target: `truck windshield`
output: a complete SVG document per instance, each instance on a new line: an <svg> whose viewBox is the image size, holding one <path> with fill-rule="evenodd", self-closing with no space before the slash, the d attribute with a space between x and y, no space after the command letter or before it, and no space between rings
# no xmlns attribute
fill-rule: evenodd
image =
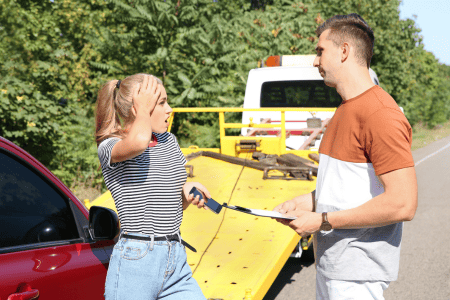
<svg viewBox="0 0 450 300"><path fill-rule="evenodd" d="M342 99L335 89L325 85L323 80L299 80L297 81L278 81L266 82L262 84L260 103L260 107L338 107L342 101Z"/></svg>

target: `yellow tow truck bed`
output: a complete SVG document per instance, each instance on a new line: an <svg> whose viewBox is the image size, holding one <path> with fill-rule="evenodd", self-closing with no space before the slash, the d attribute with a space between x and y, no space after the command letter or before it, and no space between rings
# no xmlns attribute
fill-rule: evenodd
<svg viewBox="0 0 450 300"><path fill-rule="evenodd" d="M191 206L185 212L181 230L183 238L197 248L198 253L188 252L188 262L192 269L196 280L207 298L220 299L243 299L246 293L253 299L262 299L299 241L299 237L294 231L270 218L259 217L223 208L219 215ZM263 180L263 171L228 163L208 157L198 157L187 163L194 166L194 177L187 180L200 182L206 186L215 200L221 203L225 202L230 205L237 205L249 208L271 210L278 204L301 194L312 191L315 185L315 181L297 181Z"/></svg>

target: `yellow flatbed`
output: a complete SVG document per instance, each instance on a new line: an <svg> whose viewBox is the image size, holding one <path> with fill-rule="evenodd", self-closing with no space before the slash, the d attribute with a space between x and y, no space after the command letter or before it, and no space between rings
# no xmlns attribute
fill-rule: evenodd
<svg viewBox="0 0 450 300"><path fill-rule="evenodd" d="M300 239L294 231L270 218L255 216L224 208L218 215L206 210L191 206L184 211L181 233L183 238L197 249L197 253L187 250L188 262L198 283L207 299L221 299L225 300L242 299L262 299L279 273ZM263 179L263 171L213 158L200 155L189 160L187 164L192 166L193 177L188 177L188 181L198 181L208 188L215 201L255 209L271 210L279 204L296 196L307 193L315 189L316 180L303 180ZM221 132L221 149L204 149L193 147L181 150L186 156L203 150L250 159L252 151L241 151L235 146L245 137L226 137L222 128L227 128L222 114L220 118ZM292 153L307 159L311 151L306 150L286 151L285 142L284 122L281 123L281 137L252 137L260 142L260 151L269 154L280 154ZM116 210L111 194L107 192L92 202L91 205L103 206ZM215 112L223 113L231 109L211 109ZM175 112L186 112L190 109L174 109ZM273 110L286 111L288 107ZM198 108L194 111L203 111Z"/></svg>

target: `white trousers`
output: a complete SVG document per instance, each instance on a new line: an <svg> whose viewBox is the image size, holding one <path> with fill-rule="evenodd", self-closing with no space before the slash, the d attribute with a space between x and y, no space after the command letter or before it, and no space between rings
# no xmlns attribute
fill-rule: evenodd
<svg viewBox="0 0 450 300"><path fill-rule="evenodd" d="M329 279L317 273L316 278L316 300L384 300L383 293L388 287L390 282L378 281L345 281Z"/></svg>

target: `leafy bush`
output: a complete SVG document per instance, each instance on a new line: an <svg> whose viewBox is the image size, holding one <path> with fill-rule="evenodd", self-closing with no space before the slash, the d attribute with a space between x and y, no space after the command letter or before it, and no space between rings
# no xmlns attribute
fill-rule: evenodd
<svg viewBox="0 0 450 300"><path fill-rule="evenodd" d="M10 84L7 90L3 90L0 94L0 135L18 144L28 152L39 159L45 166L50 166L58 150L60 139L65 135L61 127L71 125L70 119L66 118L74 111L69 107L63 107L59 105L53 100L46 97L38 91L33 90L24 84L17 86Z"/></svg>
<svg viewBox="0 0 450 300"><path fill-rule="evenodd" d="M56 174L61 179L70 187L76 177L90 178L93 183L98 182L99 174L96 170L98 166L93 149L95 145L93 134L92 104L95 100L94 96L105 75L90 69L89 62L96 58L97 54L90 44L86 43L85 36L87 32L94 34L106 15L100 7L86 1L73 2L66 0L52 2L48 1L26 1L0 0L0 37L2 41L0 48L0 87L3 91L0 96L0 135L14 142L29 152Z"/></svg>
<svg viewBox="0 0 450 300"><path fill-rule="evenodd" d="M377 72L382 86L404 107L406 115L411 123L423 122L432 127L450 118L450 67L440 64L433 55L423 49L420 31L413 20L400 20L398 10L399 0L355 0L305 0L301 2L293 0L238 0L230 1L190 0L185 1L173 0L162 1L152 0L71 0L44 1L0 0L0 89L5 92L0 92L0 134L21 146L41 161L69 186L86 183L96 186L103 185L94 138L94 103L99 87L109 79L120 79L132 74L144 72L154 74L163 80L171 105L177 107L242 107L248 71L270 55L313 54L316 43L315 30L325 19L337 14L359 13L374 28L376 41L371 67ZM219 146L218 119L216 114L180 114L174 119L173 130L183 147L192 144L209 147ZM228 122L240 122L240 114L235 113L226 116ZM239 134L236 130L227 130L227 134Z"/></svg>

